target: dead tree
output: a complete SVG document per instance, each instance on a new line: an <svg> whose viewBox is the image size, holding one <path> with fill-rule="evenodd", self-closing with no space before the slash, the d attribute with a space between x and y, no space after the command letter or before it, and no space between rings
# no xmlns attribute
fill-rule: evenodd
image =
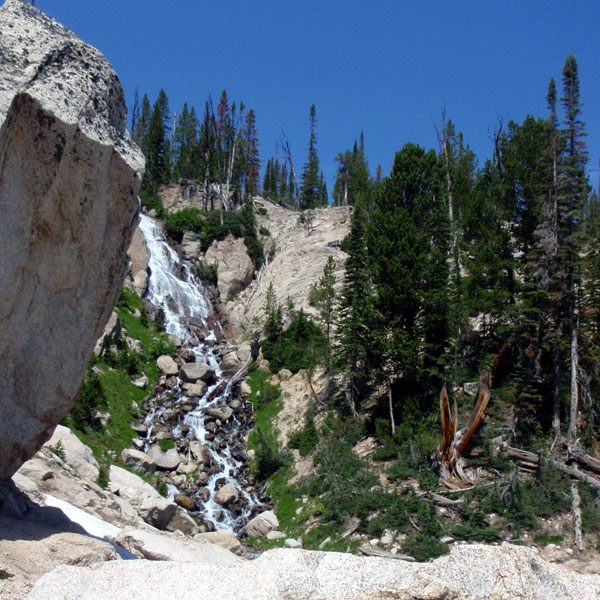
<svg viewBox="0 0 600 600"><path fill-rule="evenodd" d="M291 145L284 131L282 135L280 144L284 154L285 158L288 163L290 167L290 171L295 188L296 194L299 189L298 184L292 158Z"/></svg>
<svg viewBox="0 0 600 600"><path fill-rule="evenodd" d="M484 419L485 411L491 397L491 378L489 369L485 369L481 374L475 404L466 426L458 431L458 414L456 401L451 409L446 385L443 386L440 396L441 424L441 443L439 449L440 475L442 481L447 487L460 488L473 484L480 478L478 473L466 467L465 453L470 449L476 433Z"/></svg>

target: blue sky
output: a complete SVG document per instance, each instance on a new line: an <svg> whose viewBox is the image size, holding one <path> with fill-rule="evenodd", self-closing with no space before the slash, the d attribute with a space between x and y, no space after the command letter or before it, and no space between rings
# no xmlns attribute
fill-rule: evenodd
<svg viewBox="0 0 600 600"><path fill-rule="evenodd" d="M35 5L70 28L104 53L121 78L129 106L137 86L153 100L163 86L172 106L179 111L185 100L201 112L209 93L216 104L222 90L255 110L263 162L271 156L283 129L290 140L298 172L305 160L308 137L308 114L311 103L316 105L318 125L318 151L330 190L337 170L334 155L350 147L362 130L372 174L379 163L388 174L395 152L409 141L438 149L435 131L443 106L482 163L491 155L491 135L498 118L521 122L526 115L547 116L545 97L549 78L554 75L559 88L564 58L571 52L577 57L590 161L588 169L593 185L597 186L600 151L600 54L597 41L600 28L600 4L597 0L407 1L306 0L302 1L180 0L38 0Z"/></svg>

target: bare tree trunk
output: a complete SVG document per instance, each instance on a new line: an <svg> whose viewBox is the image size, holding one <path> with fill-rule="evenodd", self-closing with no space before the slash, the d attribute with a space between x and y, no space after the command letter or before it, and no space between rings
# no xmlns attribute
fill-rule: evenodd
<svg viewBox="0 0 600 600"><path fill-rule="evenodd" d="M177 121L177 114L175 109L174 108L173 115L173 123L172 128L171 145L170 152L171 154L170 159L170 163L173 164L175 160L175 136Z"/></svg>
<svg viewBox="0 0 600 600"><path fill-rule="evenodd" d="M292 159L291 146L285 132L282 132L282 139L281 144L284 155L290 166L290 170L294 184L296 192L298 192L299 188Z"/></svg>
<svg viewBox="0 0 600 600"><path fill-rule="evenodd" d="M579 316L576 304L571 314L573 314L571 332L571 374L570 397L570 407L569 426L567 436L569 446L574 445L577 437L578 420L579 389L577 380L579 367L578 354L578 324Z"/></svg>
<svg viewBox="0 0 600 600"><path fill-rule="evenodd" d="M393 410L392 393L392 387L391 382L392 381L388 380L387 389L388 387L388 394L389 410L391 426L391 433L393 437L396 431L396 427L395 422Z"/></svg>
<svg viewBox="0 0 600 600"><path fill-rule="evenodd" d="M583 552L582 527L581 502L577 482L574 480L571 481L572 507L573 517L574 537L575 545L579 552Z"/></svg>
<svg viewBox="0 0 600 600"><path fill-rule="evenodd" d="M208 147L205 153L205 161L206 165L203 186L203 208L206 213L208 207L209 187L209 172L210 174L209 165L209 152Z"/></svg>
<svg viewBox="0 0 600 600"><path fill-rule="evenodd" d="M485 416L485 411L491 396L491 381L489 369L485 369L480 376L479 388L477 394L477 399L466 426L457 431L458 419L456 403L451 411L446 385L444 384L440 397L441 423L441 443L438 451L440 460L440 477L448 483L455 486L462 486L473 483L473 479L465 470L466 463L464 456L472 444L475 434L479 428Z"/></svg>

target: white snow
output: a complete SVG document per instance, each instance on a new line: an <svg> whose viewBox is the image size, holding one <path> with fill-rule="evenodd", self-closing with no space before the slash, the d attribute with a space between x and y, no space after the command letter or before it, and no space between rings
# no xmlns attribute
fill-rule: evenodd
<svg viewBox="0 0 600 600"><path fill-rule="evenodd" d="M72 521L80 525L89 535L100 538L116 538L120 532L121 529L95 516L88 513L83 510L53 496L48 494L43 494L46 505L58 508Z"/></svg>

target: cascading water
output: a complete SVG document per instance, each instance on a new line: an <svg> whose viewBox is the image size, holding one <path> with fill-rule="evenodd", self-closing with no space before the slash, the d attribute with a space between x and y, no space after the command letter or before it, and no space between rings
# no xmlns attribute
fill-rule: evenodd
<svg viewBox="0 0 600 600"><path fill-rule="evenodd" d="M202 491L196 494L202 518L212 523L216 529L240 529L260 504L256 497L244 489L236 479L243 469L243 460L222 441L216 449L213 444L213 434L206 430L206 419L207 409L225 406L231 395L230 386L223 381L218 358L220 353L214 344L217 338L208 321L211 309L203 284L195 280L191 270L168 244L158 223L146 215L141 215L139 227L145 238L150 254L149 266L150 272L146 297L155 307L162 307L165 317L165 330L181 339L196 363L206 363L214 369L215 375L213 381L192 411L186 413L172 429L174 438L181 438L184 427L192 434L197 442L208 447L210 453L211 473ZM156 420L166 410L191 401L182 392L179 377L175 386L156 397L156 409L151 414L150 420ZM240 495L240 501L237 509L233 511L218 504L215 499L216 490L227 483L233 483ZM222 425L225 435L231 437L241 425L233 413ZM168 496L172 499L180 492L174 484L168 484ZM210 332L199 342L198 327ZM146 442L146 448L152 443L150 434Z"/></svg>

